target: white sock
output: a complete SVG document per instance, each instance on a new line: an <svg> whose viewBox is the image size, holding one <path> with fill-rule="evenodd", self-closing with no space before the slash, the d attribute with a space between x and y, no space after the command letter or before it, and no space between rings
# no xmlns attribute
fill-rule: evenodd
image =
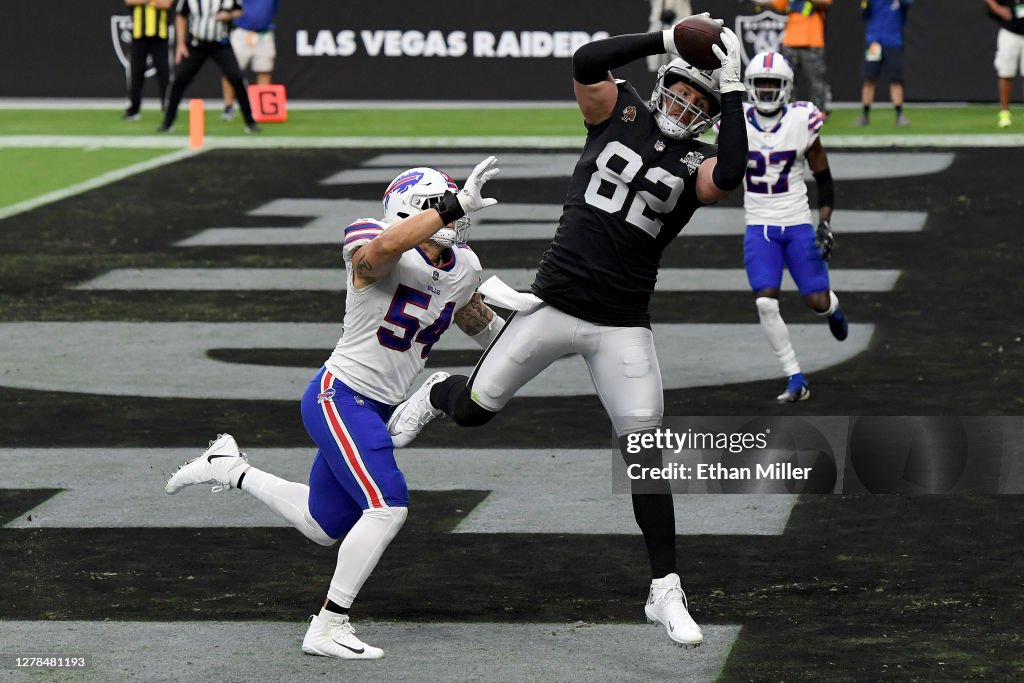
<svg viewBox="0 0 1024 683"><path fill-rule="evenodd" d="M800 367L790 340L787 327L780 313L778 300L768 297L757 297L756 302L762 328L772 349L782 365L784 373L789 376L800 372Z"/></svg>
<svg viewBox="0 0 1024 683"><path fill-rule="evenodd" d="M830 290L829 292L830 302L830 307L826 311L822 312L814 311L816 315L820 316L825 317L832 315L839 307L839 300L835 292Z"/></svg>
<svg viewBox="0 0 1024 683"><path fill-rule="evenodd" d="M673 573L665 576L666 577L652 579L652 587L657 588L667 588L675 585L679 585L680 579L678 575Z"/></svg>
<svg viewBox="0 0 1024 683"><path fill-rule="evenodd" d="M350 607L359 591L377 564L384 551L404 523L408 512L407 507L389 507L364 510L362 515L345 537L339 549L338 563L327 594L330 601L342 607Z"/></svg>
<svg viewBox="0 0 1024 683"><path fill-rule="evenodd" d="M287 521L309 539L321 545L332 545L337 541L328 535L310 515L308 507L309 487L304 484L289 481L251 466L245 473L242 490L254 497Z"/></svg>

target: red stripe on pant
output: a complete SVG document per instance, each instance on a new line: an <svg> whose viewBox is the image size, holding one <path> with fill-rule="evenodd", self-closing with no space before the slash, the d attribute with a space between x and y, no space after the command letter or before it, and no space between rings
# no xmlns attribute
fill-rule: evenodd
<svg viewBox="0 0 1024 683"><path fill-rule="evenodd" d="M322 405L330 430L336 441L341 447L344 456L351 471L365 494L371 508L378 508L387 507L384 503L379 489L362 462L355 444L348 434L333 402L329 400L324 400ZM325 371L321 383L321 393L331 387L334 378L330 372Z"/></svg>

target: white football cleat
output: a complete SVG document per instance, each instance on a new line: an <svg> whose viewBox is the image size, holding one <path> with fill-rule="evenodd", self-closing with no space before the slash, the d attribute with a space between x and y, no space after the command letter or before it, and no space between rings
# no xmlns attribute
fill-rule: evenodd
<svg viewBox="0 0 1024 683"><path fill-rule="evenodd" d="M248 464L244 454L240 453L234 438L229 434L220 434L216 440L211 442L209 447L201 456L187 462L169 477L165 486L165 492L172 495L190 485L202 483L213 483L213 492L218 492L226 488L233 488L233 483Z"/></svg>
<svg viewBox="0 0 1024 683"><path fill-rule="evenodd" d="M680 579L677 574L673 573L661 579L652 580L648 601L645 607L645 611L648 621L665 626L670 639L680 647L689 648L699 647L703 641L702 631L689 614L685 595L681 588Z"/></svg>
<svg viewBox="0 0 1024 683"><path fill-rule="evenodd" d="M314 615L302 643L302 649L305 654L349 659L379 659L384 657L384 650L369 645L361 641L355 634L348 615L340 615L325 617Z"/></svg>
<svg viewBox="0 0 1024 683"><path fill-rule="evenodd" d="M443 411L434 407L430 402L430 390L433 385L448 378L449 374L445 372L436 372L429 377L418 390L404 402L397 406L387 424L388 430L393 442L394 447L401 448L411 443L427 424L437 417L443 415Z"/></svg>

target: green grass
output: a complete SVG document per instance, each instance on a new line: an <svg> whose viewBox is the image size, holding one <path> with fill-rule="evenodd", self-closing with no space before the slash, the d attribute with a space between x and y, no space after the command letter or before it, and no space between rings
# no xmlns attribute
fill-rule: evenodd
<svg viewBox="0 0 1024 683"><path fill-rule="evenodd" d="M291 110L286 124L264 123L264 135L294 137L338 137L565 136L582 138L584 130L578 108L568 101L564 107L509 109L483 108L445 109L381 109ZM0 141L0 208L166 153L157 150L105 148L99 149L46 149L4 148ZM835 109L822 134L827 144L829 137L847 135L857 136L972 134L1007 135L1024 131L1024 112L1017 126L999 130L995 125L997 110L996 105L969 105L954 107L907 107L911 128L894 128L892 108L887 105L874 108L871 127L853 128L859 109ZM154 134L160 119L156 111L144 111L142 121L122 122L119 109L101 110L0 109L0 136L18 137L31 135L135 137ZM242 121L222 122L217 107L210 107L205 115L205 131L208 136L244 136ZM184 140L188 130L188 105L181 109L173 136Z"/></svg>
<svg viewBox="0 0 1024 683"><path fill-rule="evenodd" d="M264 123L265 134L294 137L331 136L379 137L388 136L581 136L584 131L578 109L568 102L564 108L495 109L487 108L405 110L391 109L292 110L285 124ZM1020 112L1018 125L1000 130L995 125L997 110L996 105L969 105L954 107L908 107L906 112L912 124L908 129L895 129L891 107L885 105L874 108L871 127L855 129L852 124L860 109L836 109L826 127L825 135L871 135L1008 134L1024 132L1024 112ZM144 112L142 121L126 122L120 120L120 110L0 110L0 136L41 135L78 135L131 136L152 134L159 123L157 112ZM240 120L226 123L219 120L219 108L210 108L205 118L206 135L244 135ZM188 126L188 108L183 105L176 125L177 135L184 136Z"/></svg>
<svg viewBox="0 0 1024 683"><path fill-rule="evenodd" d="M169 153L169 150L100 148L0 148L0 208L85 181L106 172L121 168Z"/></svg>
<svg viewBox="0 0 1024 683"><path fill-rule="evenodd" d="M1024 112L1019 112L1016 126L1004 129L997 128L996 121L999 107L995 105L967 105L955 107L906 107L905 112L911 123L910 127L898 130L894 125L894 113L890 104L872 108L870 127L856 128L851 124L860 116L861 109L834 109L823 132L827 145L827 137L831 135L928 135L1017 134L1024 132Z"/></svg>
<svg viewBox="0 0 1024 683"><path fill-rule="evenodd" d="M287 123L262 123L265 135L282 135L291 137L350 136L465 136L582 135L584 130L578 108L568 105L562 108L512 109L443 109L409 110L381 109L307 110L290 110ZM128 122L120 121L120 110L0 110L0 135L91 135L128 136L153 134L160 121L155 112L143 112L142 121ZM244 135L242 121L221 122L220 109L207 109L205 120L206 135ZM184 137L188 128L188 109L183 105L175 125L176 135Z"/></svg>

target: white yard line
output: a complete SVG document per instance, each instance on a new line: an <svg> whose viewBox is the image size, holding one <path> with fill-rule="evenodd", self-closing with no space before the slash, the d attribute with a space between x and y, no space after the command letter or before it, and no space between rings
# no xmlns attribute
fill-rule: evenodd
<svg viewBox="0 0 1024 683"><path fill-rule="evenodd" d="M454 136L376 137L372 136L350 137L291 137L267 135L238 137L207 136L205 140L205 148L251 149L256 148L457 148L479 147L501 149L550 148L581 148L585 137L582 133L577 136L478 136L472 137ZM1009 147L1024 146L1024 134L979 134L975 135L894 135L884 136L838 135L825 137L829 148L882 148L927 147L953 148L962 147ZM183 135L96 136L22 135L18 136L0 136L0 147L101 147L124 148L185 148L189 141Z"/></svg>
<svg viewBox="0 0 1024 683"><path fill-rule="evenodd" d="M105 173L85 181L8 206L0 208L0 220L5 218L100 187L116 182L140 173L196 155L201 151L186 149L182 149L151 159Z"/></svg>

